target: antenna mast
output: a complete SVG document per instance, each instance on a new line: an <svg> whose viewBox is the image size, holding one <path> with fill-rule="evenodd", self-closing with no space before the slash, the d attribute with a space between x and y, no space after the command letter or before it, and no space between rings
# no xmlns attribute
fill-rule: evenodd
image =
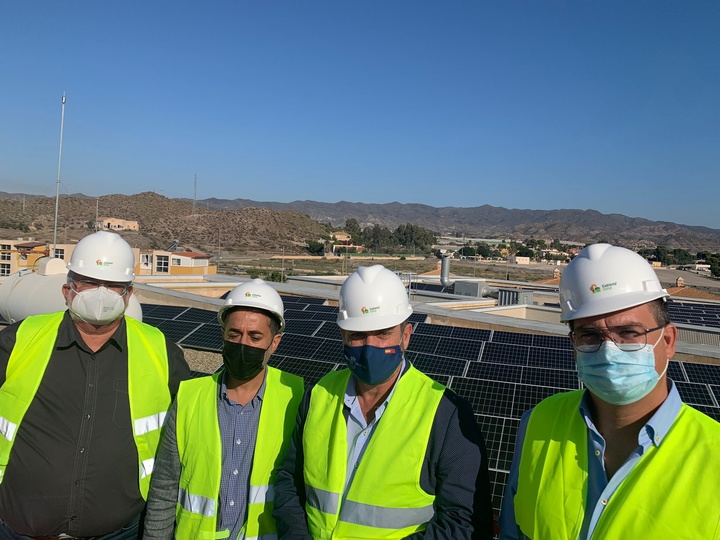
<svg viewBox="0 0 720 540"><path fill-rule="evenodd" d="M192 210L192 216L195 217L196 213L196 208L197 188L197 174L195 174L194 177L194 192Z"/></svg>
<svg viewBox="0 0 720 540"><path fill-rule="evenodd" d="M56 196L55 213L54 226L53 249L53 258L56 252L57 238L58 213L59 211L59 199L61 175L62 145L63 141L64 119L64 115L66 100L65 92L62 97L60 141L59 146L58 173L57 173Z"/></svg>

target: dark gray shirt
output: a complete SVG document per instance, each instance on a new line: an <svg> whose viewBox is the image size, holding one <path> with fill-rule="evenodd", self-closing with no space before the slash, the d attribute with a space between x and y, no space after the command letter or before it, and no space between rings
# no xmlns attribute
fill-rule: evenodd
<svg viewBox="0 0 720 540"><path fill-rule="evenodd" d="M117 530L137 517L145 505L138 488L138 457L132 432L128 391L128 367L126 325L123 320L114 335L95 353L85 344L67 312L59 328L53 352L37 392L27 411L16 436L0 491L0 516L16 533L31 536L68 534L81 537L103 535ZM190 371L180 347L166 340L169 368L168 388L175 395L180 381L190 377ZM17 329L21 323L14 323L0 333L0 385L4 384L9 357L15 344Z"/></svg>

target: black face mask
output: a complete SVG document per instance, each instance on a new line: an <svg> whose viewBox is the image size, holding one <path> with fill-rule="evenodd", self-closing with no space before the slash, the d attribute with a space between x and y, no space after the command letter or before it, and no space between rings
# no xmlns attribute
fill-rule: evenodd
<svg viewBox="0 0 720 540"><path fill-rule="evenodd" d="M264 366L264 359L267 349L259 348L224 340L223 349L223 363L229 375L234 379L240 381L246 381L252 379L261 372Z"/></svg>

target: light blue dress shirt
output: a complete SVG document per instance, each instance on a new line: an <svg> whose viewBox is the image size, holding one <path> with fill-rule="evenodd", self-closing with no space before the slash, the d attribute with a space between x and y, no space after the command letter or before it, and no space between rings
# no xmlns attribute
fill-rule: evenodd
<svg viewBox="0 0 720 540"><path fill-rule="evenodd" d="M588 427L588 488L584 519L578 540L587 540L591 538L597 524L609 501L621 483L625 479L644 453L653 445L659 447L678 415L682 404L679 394L673 382L668 378L670 386L669 395L655 413L638 433L638 445L621 467L608 482L604 463L605 441L594 424L590 414L587 390L583 396L578 410ZM523 416L518 430L510 473L503 500L500 518L501 540L527 540L526 536L519 531L514 512L514 497L517 492L519 463L529 416L531 411L527 411Z"/></svg>
<svg viewBox="0 0 720 540"><path fill-rule="evenodd" d="M400 377L395 382L387 397L375 412L373 420L368 424L363 414L358 401L355 385L356 378L351 374L345 393L344 400L344 405L350 409L347 420L347 467L345 488L343 496L344 500L368 444L394 392ZM405 371L405 360L403 359L400 375Z"/></svg>

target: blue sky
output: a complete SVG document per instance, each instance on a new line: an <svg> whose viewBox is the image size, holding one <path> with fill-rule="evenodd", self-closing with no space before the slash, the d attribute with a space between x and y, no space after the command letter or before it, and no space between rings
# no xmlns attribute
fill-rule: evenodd
<svg viewBox="0 0 720 540"><path fill-rule="evenodd" d="M580 208L720 228L720 1L549 1L299 0L129 1L16 1L0 2L0 191L55 195L62 92L67 92L61 192L93 195L155 191L169 197L193 197L193 174L198 173L198 199L213 197L287 202L294 200L421 203L436 206L495 206L536 209Z"/></svg>

